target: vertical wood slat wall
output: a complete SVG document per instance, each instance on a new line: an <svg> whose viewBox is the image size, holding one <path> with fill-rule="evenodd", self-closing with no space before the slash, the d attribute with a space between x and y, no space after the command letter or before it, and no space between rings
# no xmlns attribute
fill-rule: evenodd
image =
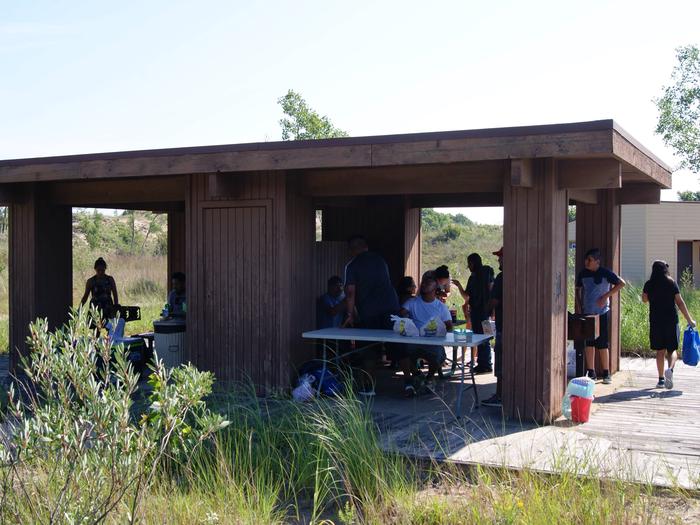
<svg viewBox="0 0 700 525"><path fill-rule="evenodd" d="M177 211L167 213L168 226L167 231L167 247L168 251L167 258L167 273L166 290L170 290L171 285L170 276L175 272L185 272L186 266L186 220L184 211Z"/></svg>
<svg viewBox="0 0 700 525"><path fill-rule="evenodd" d="M28 334L28 325L38 317L47 318L51 329L59 326L67 320L68 310L72 303L72 209L67 206L52 206L43 198L38 185L28 184L22 188L21 198L9 207L9 260L10 366L14 369L19 363L19 354L27 351L25 342Z"/></svg>
<svg viewBox="0 0 700 525"><path fill-rule="evenodd" d="M403 198L384 197L379 200L364 206L360 209L352 207L323 207L323 240L345 242L350 235L357 234L364 235L368 241L370 250L375 251L384 257L388 265L392 283L396 284L405 273L407 269L407 233L415 236L414 226L419 227L420 223L415 221L415 213L419 213L418 209L411 213L407 213ZM415 265L420 263L420 256L415 254L410 264ZM407 224L412 224L414 228L410 228ZM418 253L420 248L418 244Z"/></svg>
<svg viewBox="0 0 700 525"><path fill-rule="evenodd" d="M406 207L404 213L404 258L405 262L404 275L412 276L417 283L420 281L421 267L421 212L420 208L410 208Z"/></svg>
<svg viewBox="0 0 700 525"><path fill-rule="evenodd" d="M314 221L310 200L295 196L287 201L287 173L279 172L219 174L217 179L205 174L192 175L188 183L188 198L186 203L188 295L188 325L186 357L199 367L214 371L221 381L248 380L264 390L288 387L292 373L292 362L305 357L299 334L313 323L313 300L305 297L312 294Z"/></svg>
<svg viewBox="0 0 700 525"><path fill-rule="evenodd" d="M282 241L282 254L288 254L288 258L283 258L280 262L285 265L283 280L280 287L280 296L286 301L288 310L289 370L290 377L296 375L295 370L306 361L314 357L314 346L300 337L302 332L314 329L316 292L314 284L318 280L315 271L315 223L315 210L310 197L301 194L300 174L287 174L286 181L286 201L284 237ZM279 348L280 354L286 348Z"/></svg>
<svg viewBox="0 0 700 525"><path fill-rule="evenodd" d="M565 352L566 348L566 228L567 198L566 191L558 188L555 162L551 159L535 159L533 163L533 187L511 187L509 177L504 186L504 299L503 348L503 404L506 417L547 423L558 417L566 380Z"/></svg>
<svg viewBox="0 0 700 525"><path fill-rule="evenodd" d="M618 191L614 189L598 190L598 204L577 204L576 211L576 274L583 269L583 258L587 250L591 248L599 248L601 252L601 264L619 275L621 269L620 232L621 210ZM620 298L619 294L612 298L609 330L610 346L610 372L615 373L619 371L620 349ZM600 360L600 356L596 353L596 372L600 375L605 367Z"/></svg>

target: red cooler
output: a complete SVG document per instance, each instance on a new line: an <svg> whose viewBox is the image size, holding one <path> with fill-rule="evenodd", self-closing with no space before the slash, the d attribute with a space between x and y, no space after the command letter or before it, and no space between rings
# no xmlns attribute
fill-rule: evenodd
<svg viewBox="0 0 700 525"><path fill-rule="evenodd" d="M592 398L587 398L571 395L571 421L578 423L583 423L588 422L589 418L592 401Z"/></svg>

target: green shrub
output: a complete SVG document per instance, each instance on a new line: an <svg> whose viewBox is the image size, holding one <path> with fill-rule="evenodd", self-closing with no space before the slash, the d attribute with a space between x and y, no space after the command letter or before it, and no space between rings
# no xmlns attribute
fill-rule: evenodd
<svg viewBox="0 0 700 525"><path fill-rule="evenodd" d="M31 324L29 342L31 353L24 363L26 378L20 391L10 390L10 411L16 423L13 435L0 445L0 521L12 523L101 523L118 514L122 521L133 521L163 461L181 461L195 451L227 422L207 409L202 399L211 391L213 379L211 374L186 366L169 371L160 362L156 363L150 380L151 392L143 398L143 414L136 418L134 400L140 393L137 374L133 370L122 347L115 347L93 327L100 325L98 312L82 309L73 312L70 321L60 329L50 333L45 319Z"/></svg>

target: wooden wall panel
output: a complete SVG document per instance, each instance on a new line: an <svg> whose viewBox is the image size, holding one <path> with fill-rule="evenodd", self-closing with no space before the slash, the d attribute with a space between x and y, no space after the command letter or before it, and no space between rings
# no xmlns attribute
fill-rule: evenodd
<svg viewBox="0 0 700 525"><path fill-rule="evenodd" d="M576 237L576 274L583 269L583 258L586 251L591 248L599 248L601 252L601 264L619 275L621 269L620 242L621 207L618 198L620 193L616 190L598 190L598 204L577 204ZM610 372L615 373L619 370L620 350L620 298L617 294L611 301L610 330ZM596 354L596 372L600 375L605 367Z"/></svg>
<svg viewBox="0 0 700 525"><path fill-rule="evenodd" d="M343 241L322 241L315 243L314 252L315 279L313 284L313 288L315 296L319 296L325 293L327 289L327 281L331 276L336 275L345 280L345 267L349 260L347 243Z"/></svg>
<svg viewBox="0 0 700 525"><path fill-rule="evenodd" d="M168 252L167 257L167 276L166 289L170 290L171 286L170 276L175 272L185 272L186 264L186 215L184 211L175 211L167 213L168 229L167 248Z"/></svg>
<svg viewBox="0 0 700 525"><path fill-rule="evenodd" d="M323 240L345 242L351 235L358 234L363 235L367 238L370 249L382 255L388 264L391 278L393 283L397 283L406 269L406 247L405 240L406 228L405 224L406 218L404 198L400 197L386 197L379 199L371 199L365 202L365 206L357 208L353 207L332 207L328 206L323 208Z"/></svg>
<svg viewBox="0 0 700 525"><path fill-rule="evenodd" d="M284 280L280 285L279 295L287 301L289 314L288 319L289 326L288 330L290 358L290 380L295 374L294 370L306 361L314 357L314 346L301 338L301 332L315 329L315 300L317 296L314 284L318 280L315 271L315 210L310 197L302 195L300 191L300 174L288 174L286 178L285 239L285 247L283 253L288 254L288 267Z"/></svg>
<svg viewBox="0 0 700 525"><path fill-rule="evenodd" d="M48 318L50 328L56 328L66 321L72 301L72 210L68 206L51 206L43 196L43 187L37 183L22 187L21 197L9 207L9 278L10 300L9 310L11 367L19 365L19 354L27 351L25 341L28 334L27 325L38 317Z"/></svg>
<svg viewBox="0 0 700 525"><path fill-rule="evenodd" d="M420 282L421 258L421 212L420 208L406 208L404 212L405 216L404 227L404 255L405 265L403 274L412 276L417 283Z"/></svg>
<svg viewBox="0 0 700 525"><path fill-rule="evenodd" d="M188 199L186 205L186 256L188 279L188 323L186 357L199 367L214 371L217 378L225 381L250 379L258 388L266 390L289 386L289 308L286 301L288 290L283 283L289 276L286 254L285 174L281 171L235 174L235 179L222 184L205 174L193 174L188 181Z"/></svg>
<svg viewBox="0 0 700 525"><path fill-rule="evenodd" d="M566 379L565 353L566 341L566 225L567 199L566 192L557 188L555 162L551 159L538 159L533 161L533 187L514 187L506 180L504 195L504 310L503 355L503 403L506 417L548 423L558 416Z"/></svg>

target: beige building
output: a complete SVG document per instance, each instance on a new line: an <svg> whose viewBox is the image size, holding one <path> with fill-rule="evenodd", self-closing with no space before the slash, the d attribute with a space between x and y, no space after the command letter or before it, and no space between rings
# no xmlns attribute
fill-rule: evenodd
<svg viewBox="0 0 700 525"><path fill-rule="evenodd" d="M638 284L642 283L648 278L653 260L661 259L667 261L674 279L679 279L685 269L693 274L696 287L700 287L700 202L662 202L657 205L622 205L621 220L621 274L626 280ZM571 222L568 229L570 242L575 242L575 222Z"/></svg>

